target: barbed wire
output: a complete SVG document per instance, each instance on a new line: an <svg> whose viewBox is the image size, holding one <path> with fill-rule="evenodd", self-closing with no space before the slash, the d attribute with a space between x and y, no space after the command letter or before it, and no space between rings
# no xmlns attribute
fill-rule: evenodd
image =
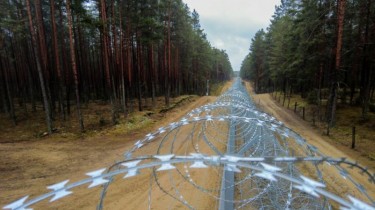
<svg viewBox="0 0 375 210"><path fill-rule="evenodd" d="M3 209L24 210L41 201L48 199L52 202L73 194L73 189L87 184L89 188L102 186L97 209L103 209L104 205L111 183L118 182L117 176L122 175L125 181L149 174L149 182L144 184L149 186L147 206L149 210L158 199L153 197L154 189L158 189L178 204L189 209L199 208L199 204L187 195L193 190L215 201L217 209L246 209L250 208L265 209L330 209L334 208L349 209L374 209L375 202L364 187L351 176L350 169L361 174L367 178L369 186L375 183L375 175L367 168L345 158L337 158L327 157L314 146L309 144L298 134L273 117L258 110L238 78L226 93L218 97L216 101L193 110L180 120L160 128L137 141L129 150L124 153L124 159L117 161L110 167L87 173L88 178L72 183L68 180L46 187L52 191L31 199L27 196L3 207ZM334 194L332 179L340 176L354 187L357 192L345 192L345 196ZM209 175L216 184L211 184L204 181L201 177Z"/></svg>

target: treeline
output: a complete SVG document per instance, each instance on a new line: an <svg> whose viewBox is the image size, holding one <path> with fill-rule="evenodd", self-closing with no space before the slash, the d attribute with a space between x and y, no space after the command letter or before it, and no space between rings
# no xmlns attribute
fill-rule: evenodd
<svg viewBox="0 0 375 210"><path fill-rule="evenodd" d="M233 72L226 52L212 47L200 26L198 13L189 11L189 7L180 0L63 0L1 0L0 4L0 99L1 105L0 112L8 113L15 126L17 122L16 109L34 111L42 105L45 113L48 132L52 132L54 120L65 120L71 113L71 106L75 103L81 131L84 131L84 118L81 111L81 104L86 104L93 100L104 100L111 104L112 122L116 123L120 113L128 114L130 104L137 103L139 111L143 110L145 98L151 98L152 106L155 106L155 97L165 96L165 104L169 107L169 98L183 94L204 94L206 90L206 81L210 79L210 83L228 80Z"/></svg>
<svg viewBox="0 0 375 210"><path fill-rule="evenodd" d="M281 5L277 7L270 25L266 31L262 30L258 31L252 41L250 52L242 63L241 76L254 81L255 92L283 91L285 96L291 93L299 93L304 98L308 98L320 107L323 99L327 99L326 119L331 126L335 124L336 106L339 103L362 106L362 118L367 119L369 108L374 99L375 81L375 2L371 0L357 0L353 1L345 0L282 0Z"/></svg>

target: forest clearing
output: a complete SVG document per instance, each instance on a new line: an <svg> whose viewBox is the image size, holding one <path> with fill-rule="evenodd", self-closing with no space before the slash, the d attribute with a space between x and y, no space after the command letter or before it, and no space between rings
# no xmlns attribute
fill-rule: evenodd
<svg viewBox="0 0 375 210"><path fill-rule="evenodd" d="M154 130L161 126L165 126L173 121L177 122L180 118L196 108L215 101L215 97L209 97L205 96L183 104L166 112L164 117L157 120L157 124L144 124L127 132L117 133L116 129L106 128L100 133L78 138L68 138L55 134L27 142L21 141L1 143L2 166L15 166L2 168L2 189L8 189L5 198L1 203L7 203L25 194L35 196L45 192L45 187L54 183L58 180L74 177L73 182L83 178L84 173L93 169L111 165L122 158L123 153L131 148L137 139L141 139L150 130ZM287 111L280 112L280 106L268 95L255 95L249 83L245 83L254 101L261 99L261 105L268 113L286 113L282 115L275 114L275 117L285 122L287 126L298 132L326 155L332 157L345 157L358 160L360 164L365 164L371 168L375 167L374 162L368 159L357 159L358 155L353 151L344 151L337 149L336 145L332 145L320 134L298 116L293 113L289 115ZM148 183L149 178L146 174L136 178L131 182L110 187L103 207L111 209L120 209L125 205L132 209L145 209L150 203L146 202L150 191ZM53 205L41 201L35 208L82 209L93 209L99 202L100 189L90 190L81 188L73 191L75 195L63 199ZM213 205L218 207L217 200L206 196L204 192L199 199L184 195L184 199L189 200L193 206L202 209L212 209ZM334 177L336 183L330 183L336 193L354 192L356 187L342 188L342 183L338 182L342 177L329 169L324 169L324 172ZM373 184L368 184L366 177L354 171L348 169L351 176L365 187L372 197L375 191ZM161 208L174 204L167 196L163 198L162 193L156 189L152 191L153 198L160 197L157 202L151 204L156 208ZM214 176L205 181L205 176L200 175L200 184L210 188L221 185L213 177L219 177L217 170L206 174L213 173ZM143 155L153 153L157 148L159 144L154 144L149 145L140 151L133 155ZM169 181L165 176L160 175L159 184L166 186ZM180 136L189 136L189 126L178 132ZM197 191L198 189L191 189L181 182L180 191L189 190ZM132 189L137 186L137 193L130 193L128 189ZM221 92L227 90L231 83L227 83ZM190 172L192 177L196 177L196 172ZM204 146L200 146L200 151L203 152ZM143 115L142 111L137 113ZM177 208L185 208L181 206Z"/></svg>
<svg viewBox="0 0 375 210"><path fill-rule="evenodd" d="M375 3L371 0L350 1L346 0L277 0L232 2L217 0L214 4L198 0L125 0L0 0L0 208L13 210L36 209L258 209L375 209Z"/></svg>

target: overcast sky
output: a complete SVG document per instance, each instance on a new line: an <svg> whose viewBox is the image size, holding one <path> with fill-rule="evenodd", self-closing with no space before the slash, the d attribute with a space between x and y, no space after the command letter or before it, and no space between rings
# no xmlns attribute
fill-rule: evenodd
<svg viewBox="0 0 375 210"><path fill-rule="evenodd" d="M251 40L257 31L262 28L266 29L274 12L275 5L279 5L280 0L183 0L189 7L192 12L194 8L199 13L201 26L204 30L211 45L217 48L226 50L228 54L234 71L239 71L242 61L248 53L251 41Z"/></svg>

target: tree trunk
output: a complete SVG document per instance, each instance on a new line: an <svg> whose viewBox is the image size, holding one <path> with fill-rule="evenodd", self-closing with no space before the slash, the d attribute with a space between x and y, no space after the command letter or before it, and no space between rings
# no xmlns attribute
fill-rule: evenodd
<svg viewBox="0 0 375 210"><path fill-rule="evenodd" d="M342 48L344 19L345 12L345 8L346 0L338 0L338 9L337 36L337 41L335 57L335 67L331 80L331 88L329 100L330 108L329 114L328 116L329 126L333 126L335 125L336 113L337 97L338 89L338 84L337 75L340 69L341 61L341 52Z"/></svg>
<svg viewBox="0 0 375 210"><path fill-rule="evenodd" d="M170 27L171 21L171 3L169 2L168 14L167 29L167 41L166 45L167 51L165 54L167 54L166 68L165 83L165 104L168 108L170 104L170 86L171 62L171 31Z"/></svg>
<svg viewBox="0 0 375 210"><path fill-rule="evenodd" d="M52 121L52 114L53 108L51 99L52 99L51 95L50 84L50 74L48 55L48 51L46 42L46 38L44 25L42 7L41 0L35 0L35 12L36 22L37 32L39 47L40 56L39 57L41 60L41 66L44 77L45 86L46 90L47 97L47 101L49 104L50 109L49 110L49 114Z"/></svg>
<svg viewBox="0 0 375 210"><path fill-rule="evenodd" d="M70 105L70 84L71 86L70 80L71 82L70 75L70 70L67 65L68 63L66 50L65 46L64 35L63 33L61 37L60 36L61 53L62 61L62 66L61 66L63 71L61 72L65 71L65 74L62 74L64 86L64 90L60 90L65 94L66 100L65 98L66 104L65 102L66 108L66 113L69 117L71 112ZM59 27L63 28L63 19L62 4L60 1L59 12Z"/></svg>
<svg viewBox="0 0 375 210"><path fill-rule="evenodd" d="M284 107L285 103L287 94L288 83L288 79L284 79L284 87L283 88L284 92L283 99L283 103L282 103Z"/></svg>
<svg viewBox="0 0 375 210"><path fill-rule="evenodd" d="M349 72L345 71L344 76L343 92L343 93L341 101L342 104L347 104L347 91L348 77L348 73Z"/></svg>
<svg viewBox="0 0 375 210"><path fill-rule="evenodd" d="M133 51L133 68L136 75L136 90L138 102L138 110L141 111L142 111L141 88L141 80L140 63L140 42L137 41L137 46L134 46L134 40L133 43L133 47L132 45ZM137 40L137 37L136 38Z"/></svg>
<svg viewBox="0 0 375 210"><path fill-rule="evenodd" d="M322 83L323 67L323 63L320 63L319 75L318 86L317 96L318 102L318 108L317 106L318 111L317 115L318 115L319 120L322 120L321 113L322 95Z"/></svg>
<svg viewBox="0 0 375 210"><path fill-rule="evenodd" d="M109 54L111 59L112 75L111 73L112 84L112 88L114 104L115 105L117 101L116 84L115 77L116 79L119 64L118 55L117 39L116 24L116 20L115 1L111 0L111 17L112 37L112 42L110 48L111 49ZM114 108L111 112L116 115L115 110ZM116 120L115 121L116 116L115 116L113 116L114 124Z"/></svg>
<svg viewBox="0 0 375 210"><path fill-rule="evenodd" d="M5 81L5 77L2 70L1 61L1 57L0 60L0 90L2 105L3 106L2 111L7 114L9 113L9 109L6 97L6 90Z"/></svg>
<svg viewBox="0 0 375 210"><path fill-rule="evenodd" d="M50 109L50 105L48 101L48 98L44 80L42 68L40 62L39 54L37 46L36 36L32 20L31 9L30 4L30 0L26 0L27 11L28 15L29 25L32 41L33 48L36 62L37 66L37 69L40 82L43 99L43 102L45 110L46 117L46 121L48 132L50 135L52 132L52 121L50 113L51 113Z"/></svg>
<svg viewBox="0 0 375 210"><path fill-rule="evenodd" d="M58 46L57 30L56 26L55 11L55 4L54 0L50 0L51 21L52 27L52 31L53 49L55 61L55 66L57 74L58 90L58 96L60 111L61 116L64 121L65 119L65 107L63 97L63 90L64 92L63 82L61 74L61 69L59 53Z"/></svg>
<svg viewBox="0 0 375 210"><path fill-rule="evenodd" d="M74 39L73 38L72 16L70 8L71 5L70 0L66 0L66 6L68 22L69 35L70 47L71 62L72 66L74 81L75 85L76 103L76 107L79 120L80 131L82 132L84 131L84 127L83 118L81 111L80 104L79 85L77 67L75 57Z"/></svg>
<svg viewBox="0 0 375 210"><path fill-rule="evenodd" d="M14 126L18 125L17 124L15 112L14 107L13 98L10 89L11 88L9 83L10 79L9 75L8 74L7 67L2 65L1 58L0 61L0 69L3 69L6 92L5 92L8 97L7 96L9 108L9 114Z"/></svg>
<svg viewBox="0 0 375 210"><path fill-rule="evenodd" d="M362 63L361 78L361 84L360 95L362 106L362 117L363 119L367 119L368 109L369 111L370 92L371 82L370 84L371 78L370 80L371 76L369 56L370 50L369 51L370 46L368 42L369 40L369 30L371 6L371 0L367 0L366 10L367 8L366 17L366 22L364 38L363 57Z"/></svg>
<svg viewBox="0 0 375 210"><path fill-rule="evenodd" d="M154 59L154 51L153 44L151 44L149 48L149 69L151 81L151 86L152 104L152 108L154 109L156 104L155 95L155 82L156 78L155 76Z"/></svg>
<svg viewBox="0 0 375 210"><path fill-rule="evenodd" d="M100 3L100 16L103 23L102 32L102 49L104 66L105 70L105 74L106 88L105 92L107 96L109 95L110 102L111 106L112 119L112 123L115 124L116 122L115 105L114 107L113 97L115 93L112 89L111 80L110 66L109 59L109 42L107 24L106 4L105 0L101 0Z"/></svg>
<svg viewBox="0 0 375 210"><path fill-rule="evenodd" d="M41 0L35 0L35 14L36 19L39 43L40 55L42 56L40 56L42 63L42 67L46 76L46 80L50 79L49 78L48 69L48 54L45 37L45 33L43 21Z"/></svg>
<svg viewBox="0 0 375 210"><path fill-rule="evenodd" d="M76 51L78 55L77 58L79 59L79 63L78 74L82 76L80 76L81 80L79 84L79 89L82 94L81 95L81 99L86 106L87 108L89 101L89 86L87 85L87 81L86 79L89 71L88 70L88 64L87 60L88 54L86 50L84 37L82 34L82 27L80 23L79 22L79 17L75 17L77 25L75 32L76 30L76 37L78 36L78 40L75 44L77 50ZM74 25L74 19L72 24Z"/></svg>
<svg viewBox="0 0 375 210"><path fill-rule="evenodd" d="M119 58L121 73L121 77L122 99L121 101L123 109L123 113L125 118L127 117L126 96L125 83L125 77L124 58L124 33L122 25L122 9L120 9L119 14L120 18L119 22L120 28L120 41L119 54L120 52ZM120 8L122 8L122 4L119 5L121 5Z"/></svg>
<svg viewBox="0 0 375 210"><path fill-rule="evenodd" d="M28 63L25 63L27 71L27 77L29 88L28 86L29 96L31 101L32 111L35 112L36 112L36 106L34 90L34 82L32 74L33 64L33 60L35 60L30 58L33 57L33 56L29 49L29 44L26 42L23 47L24 50L28 56L25 58L27 62Z"/></svg>

